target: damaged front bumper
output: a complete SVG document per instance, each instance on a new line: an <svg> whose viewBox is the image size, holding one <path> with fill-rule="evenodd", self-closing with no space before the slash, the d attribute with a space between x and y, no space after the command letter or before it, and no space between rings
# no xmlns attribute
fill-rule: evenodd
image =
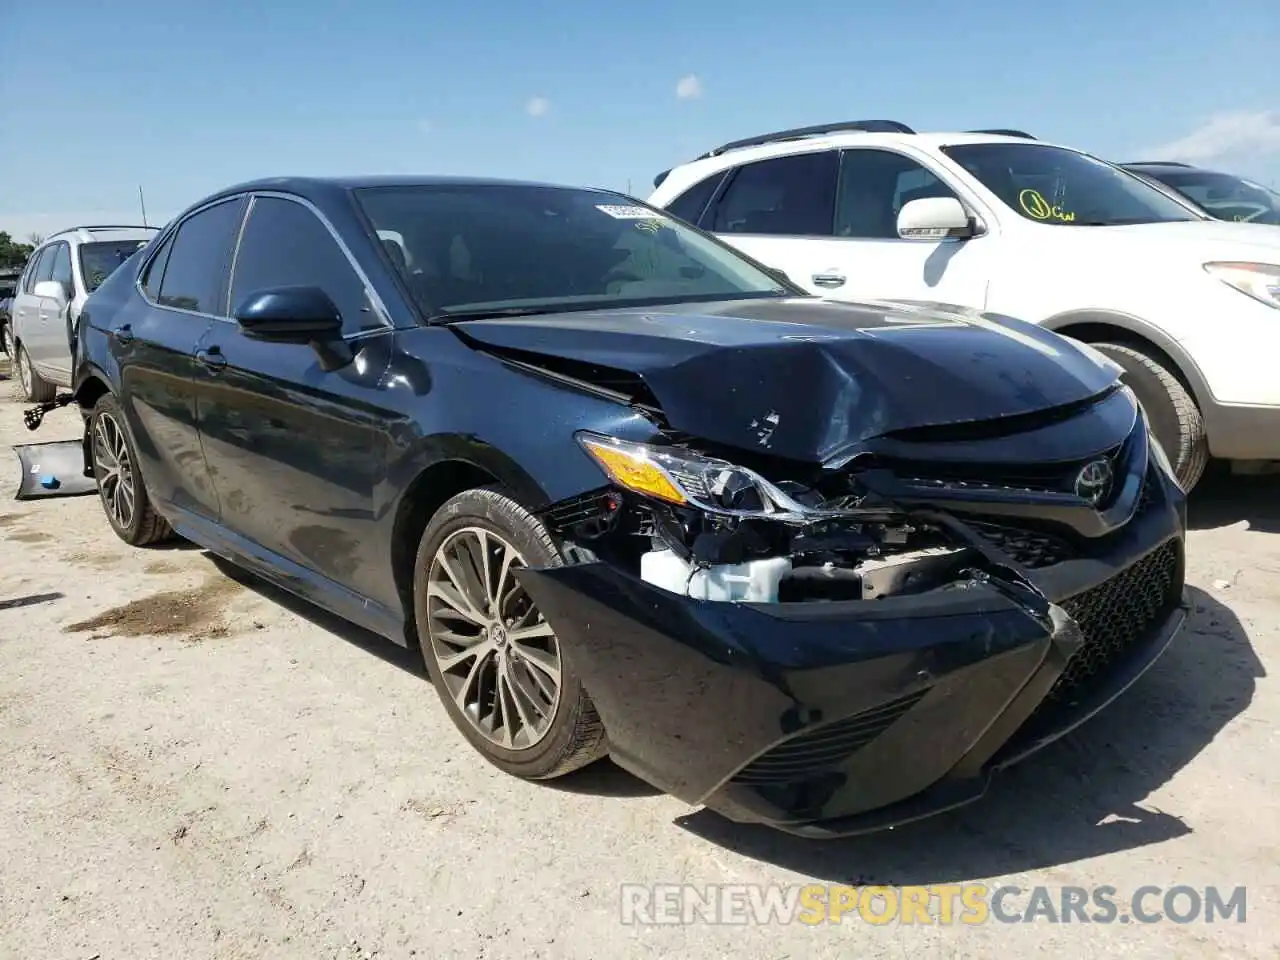
<svg viewBox="0 0 1280 960"><path fill-rule="evenodd" d="M806 837L842 836L895 826L970 802L984 793L992 773L1035 752L1095 714L1133 683L1162 653L1185 619L1183 537L1186 504L1167 479L1155 484L1147 508L1107 541L1106 551L1023 574L998 564L976 564L979 573L925 593L874 600L756 604L700 601L666 591L601 561L520 571L519 577L561 640L563 654L594 699L618 764L686 802L705 805L736 821L765 823Z"/></svg>

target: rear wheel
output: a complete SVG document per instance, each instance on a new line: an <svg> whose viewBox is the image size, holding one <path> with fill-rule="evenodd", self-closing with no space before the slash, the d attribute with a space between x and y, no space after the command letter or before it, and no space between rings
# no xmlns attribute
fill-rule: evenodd
<svg viewBox="0 0 1280 960"><path fill-rule="evenodd" d="M26 349L19 343L15 347L16 353L11 354L11 363L17 374L23 397L30 402L39 403L51 400L57 395L55 385L43 379L32 365Z"/></svg>
<svg viewBox="0 0 1280 960"><path fill-rule="evenodd" d="M587 693L563 657L558 638L513 574L514 568L563 565L563 555L542 524L512 499L496 489L476 489L454 496L434 515L424 532L415 562L414 599L418 636L427 670L450 718L476 750L505 772L527 779L547 779L564 775L602 757L606 751L604 727Z"/></svg>
<svg viewBox="0 0 1280 960"><path fill-rule="evenodd" d="M1188 493L1196 486L1203 475L1209 460L1208 438L1202 414L1191 395L1178 378L1159 360L1135 347L1107 342L1098 342L1091 345L1124 369L1123 381L1133 389L1149 420L1152 432L1170 459L1180 486Z"/></svg>
<svg viewBox="0 0 1280 960"><path fill-rule="evenodd" d="M104 394L97 402L89 421L90 445L93 469L104 511L115 533L131 546L146 546L172 538L172 528L156 511L149 497L139 470L136 449L125 424L125 418L117 400L110 394Z"/></svg>

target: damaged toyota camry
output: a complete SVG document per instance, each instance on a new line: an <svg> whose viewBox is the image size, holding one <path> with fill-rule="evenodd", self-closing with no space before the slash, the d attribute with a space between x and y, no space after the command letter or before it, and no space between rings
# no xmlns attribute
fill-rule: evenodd
<svg viewBox="0 0 1280 960"><path fill-rule="evenodd" d="M474 748L504 771L533 780L560 776L607 755L659 789L727 816L810 836L844 835L893 826L978 799L995 771L1026 757L1104 708L1160 655L1183 622L1185 499L1118 368L1089 348L1022 321L932 304L837 303L815 298L703 232L630 198L598 190L462 179L265 180L221 191L181 214L91 298L80 320L74 393L85 418L85 456L113 530L135 546L180 535L321 606L421 653L445 711Z"/></svg>

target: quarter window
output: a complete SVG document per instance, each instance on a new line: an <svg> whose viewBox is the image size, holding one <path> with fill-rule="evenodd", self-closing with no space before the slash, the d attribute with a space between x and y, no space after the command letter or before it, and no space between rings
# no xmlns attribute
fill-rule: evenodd
<svg viewBox="0 0 1280 960"><path fill-rule="evenodd" d="M147 270L143 283L143 288L148 299L159 303L160 288L169 256L172 249L175 234L171 234L165 240L161 248L153 258Z"/></svg>
<svg viewBox="0 0 1280 960"><path fill-rule="evenodd" d="M299 202L273 197L259 197L254 200L236 258L230 301L233 310L256 291L287 286L312 286L324 290L338 308L343 321L343 334L348 335L384 326L368 297L363 282L330 232L313 212Z"/></svg>
<svg viewBox="0 0 1280 960"><path fill-rule="evenodd" d="M916 199L946 197L959 198L941 179L912 159L892 151L868 149L844 150L841 157L836 219L836 235L842 237L873 239L898 239L897 217L904 205Z"/></svg>
<svg viewBox="0 0 1280 960"><path fill-rule="evenodd" d="M244 207L244 198L217 203L191 216L179 226L168 253L157 301L162 306L214 315L224 315L223 295L229 255Z"/></svg>
<svg viewBox="0 0 1280 960"><path fill-rule="evenodd" d="M720 183L723 179L725 173L721 172L703 180L687 190L669 203L666 208L671 214L692 224L697 224Z"/></svg>
<svg viewBox="0 0 1280 960"><path fill-rule="evenodd" d="M805 236L832 236L838 163L835 151L823 151L769 159L745 165L738 170L717 205L712 229L718 233Z"/></svg>

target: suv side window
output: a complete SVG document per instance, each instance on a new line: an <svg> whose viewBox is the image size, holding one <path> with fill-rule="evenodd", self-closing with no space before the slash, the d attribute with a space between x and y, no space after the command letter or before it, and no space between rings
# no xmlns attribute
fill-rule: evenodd
<svg viewBox="0 0 1280 960"><path fill-rule="evenodd" d="M165 240L161 248L150 262L142 282L143 289L148 299L154 302L158 302L161 285L168 259L173 246L175 233L171 233Z"/></svg>
<svg viewBox="0 0 1280 960"><path fill-rule="evenodd" d="M69 245L64 242L59 242L54 246L49 279L61 283L66 291L68 297L74 297L75 293L72 275L72 269Z"/></svg>
<svg viewBox="0 0 1280 960"><path fill-rule="evenodd" d="M914 199L957 196L944 182L916 161L899 153L877 149L848 149L841 153L839 185L837 196L836 235L840 237L871 239L900 239L897 230L897 217L903 206Z"/></svg>
<svg viewBox="0 0 1280 960"><path fill-rule="evenodd" d="M716 206L712 230L717 233L826 237L832 236L838 166L837 151L822 151L775 158L747 164L738 169Z"/></svg>
<svg viewBox="0 0 1280 960"><path fill-rule="evenodd" d="M334 301L343 320L343 336L384 327L369 299L363 282L328 229L314 213L301 203L277 197L256 197L253 203L236 258L230 301L233 310L256 291L283 286L311 286L320 288Z"/></svg>
<svg viewBox="0 0 1280 960"><path fill-rule="evenodd" d="M160 306L219 316L224 314L223 297L230 253L243 214L245 198L235 198L204 209L185 220L178 228L169 251L157 299Z"/></svg>
<svg viewBox="0 0 1280 960"><path fill-rule="evenodd" d="M713 195L724 178L725 173L721 171L701 181L688 189L667 204L666 211L678 218L697 225Z"/></svg>
<svg viewBox="0 0 1280 960"><path fill-rule="evenodd" d="M52 271L54 255L52 245L38 252L27 275L23 288L23 292L30 294L38 283L49 279Z"/></svg>

